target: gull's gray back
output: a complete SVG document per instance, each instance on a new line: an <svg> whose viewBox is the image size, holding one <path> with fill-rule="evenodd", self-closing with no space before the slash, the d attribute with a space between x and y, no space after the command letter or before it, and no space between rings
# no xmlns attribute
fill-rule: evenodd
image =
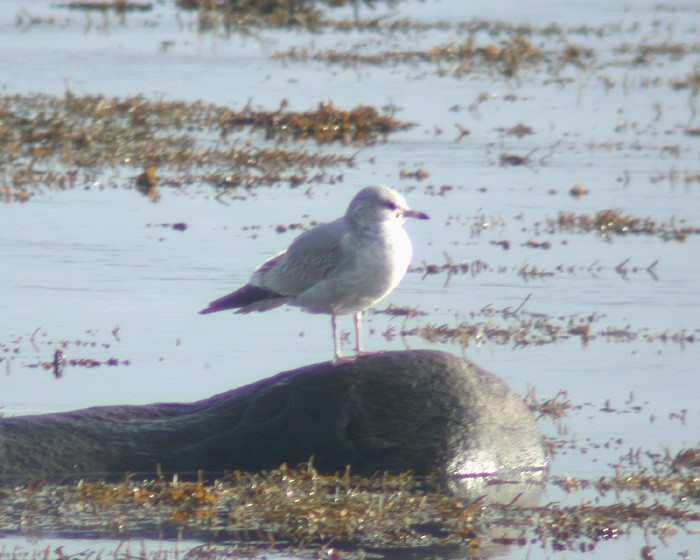
<svg viewBox="0 0 700 560"><path fill-rule="evenodd" d="M347 233L347 227L343 217L332 222L320 225L303 233L295 239L288 249L262 264L254 273L251 279L251 284L271 290L283 295L296 296L304 292L332 274L343 263L344 253L342 243L343 236Z"/></svg>

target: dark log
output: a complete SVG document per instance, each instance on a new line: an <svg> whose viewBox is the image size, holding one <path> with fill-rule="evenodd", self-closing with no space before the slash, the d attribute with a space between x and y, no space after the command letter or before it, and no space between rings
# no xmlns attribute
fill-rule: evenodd
<svg viewBox="0 0 700 560"><path fill-rule="evenodd" d="M352 363L334 366L327 362L300 368L194 403L98 407L70 412L0 419L0 482L7 484L34 478L52 481L121 477L128 472L154 477L158 466L165 472L194 477L199 469L211 477L235 470L256 471L274 469L285 463L291 466L313 459L314 467L323 472L344 471L349 464L354 474L395 473L409 470L418 475L435 473L449 480L497 475L513 478L544 471L547 463L536 422L520 397L499 378L462 359L437 351L407 351L363 355Z"/></svg>

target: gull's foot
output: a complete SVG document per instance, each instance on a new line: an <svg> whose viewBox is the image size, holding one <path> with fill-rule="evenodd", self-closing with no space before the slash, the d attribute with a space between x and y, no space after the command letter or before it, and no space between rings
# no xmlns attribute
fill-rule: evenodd
<svg viewBox="0 0 700 560"><path fill-rule="evenodd" d="M378 351L363 351L357 352L353 359L354 360L355 360L362 357L367 357L381 355L386 353L388 351L380 350Z"/></svg>
<svg viewBox="0 0 700 560"><path fill-rule="evenodd" d="M336 366L344 364L353 363L357 360L364 357L376 356L381 355L386 353L386 351L361 351L352 356L348 356L336 355L332 363L333 366Z"/></svg>
<svg viewBox="0 0 700 560"><path fill-rule="evenodd" d="M332 365L335 366L352 363L356 360L357 356L347 357L349 356L336 355L332 362Z"/></svg>

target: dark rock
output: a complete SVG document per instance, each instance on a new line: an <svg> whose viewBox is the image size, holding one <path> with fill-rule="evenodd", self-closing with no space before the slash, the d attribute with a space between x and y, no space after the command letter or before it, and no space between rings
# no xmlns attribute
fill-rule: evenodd
<svg viewBox="0 0 700 560"><path fill-rule="evenodd" d="M0 419L0 483L19 482L33 477L55 481L83 478L118 478L131 471L154 476L159 464L163 472L191 476L200 469L212 476L234 470L258 471L306 462L313 456L314 467L324 472L343 471L350 464L353 473L367 475L385 471L397 473L409 470L420 476L435 472L447 479L470 480L493 474L514 478L544 471L547 464L538 429L524 402L502 380L457 357L437 351L408 351L364 355L352 363L333 367L329 362L305 367L194 403L99 407L71 412Z"/></svg>

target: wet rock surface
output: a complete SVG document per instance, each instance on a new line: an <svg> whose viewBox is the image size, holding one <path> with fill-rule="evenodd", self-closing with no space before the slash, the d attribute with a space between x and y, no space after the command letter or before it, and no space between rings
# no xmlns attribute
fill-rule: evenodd
<svg viewBox="0 0 700 560"><path fill-rule="evenodd" d="M320 471L344 471L349 464L355 474L368 475L386 471L396 473L409 470L420 476L435 472L445 478L471 478L491 474L520 477L524 473L542 471L547 464L538 427L522 399L500 379L463 359L438 351L406 351L365 355L353 362L334 367L328 362L296 369L198 402L90 408L71 412L0 419L0 482L19 482L33 477L51 480L119 478L128 472L155 475L157 470L193 477L200 470L213 477L232 470L256 471L307 462L310 458Z"/></svg>

